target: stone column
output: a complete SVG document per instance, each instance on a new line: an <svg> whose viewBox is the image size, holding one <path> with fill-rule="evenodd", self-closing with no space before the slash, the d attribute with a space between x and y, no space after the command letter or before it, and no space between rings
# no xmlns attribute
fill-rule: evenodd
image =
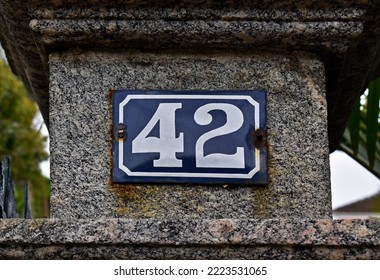
<svg viewBox="0 0 380 280"><path fill-rule="evenodd" d="M1 38L14 70L19 73L39 102L51 135L51 217L58 218L191 218L202 219L225 218L331 218L331 204L328 153L336 148L354 99L377 68L379 57L377 50L378 34L376 9L378 4L365 1L342 1L338 3L327 1L251 1L245 4L238 1L177 1L171 2L126 0L113 3L100 0L83 2L75 1L28 1L27 9L12 10L13 1L2 1ZM111 116L112 108L108 92L116 89L211 90L262 89L267 91L268 163L269 184L265 186L175 185L134 184L120 185L111 183ZM367 56L355 55L361 45Z"/></svg>
<svg viewBox="0 0 380 280"><path fill-rule="evenodd" d="M318 56L308 53L298 52L283 54L243 51L145 50L131 50L119 52L93 51L78 49L52 53L49 58L50 74L50 115L52 188L51 199L51 216L57 218L104 218L109 217L146 218L322 218L331 217L331 213L327 129L327 103L325 97L324 67ZM218 185L163 185L141 184L119 185L111 183L111 150L112 141L110 89L222 90L247 89L265 89L268 93L268 103L267 107L269 182L268 186Z"/></svg>
<svg viewBox="0 0 380 280"><path fill-rule="evenodd" d="M113 1L99 0L84 1L68 0L0 0L0 40L13 70L23 81L38 103L50 131L51 143L51 219L25 220L0 220L0 258L54 259L71 258L94 259L98 258L145 259L378 259L380 255L379 220L331 220L331 203L328 153L336 149L356 97L360 95L368 81L380 72L380 1L357 0L325 1L264 0L252 1L182 0L178 1L128 0ZM246 185L114 184L111 179L112 107L109 91L118 89L191 90L267 90L268 171L269 181L265 186Z"/></svg>

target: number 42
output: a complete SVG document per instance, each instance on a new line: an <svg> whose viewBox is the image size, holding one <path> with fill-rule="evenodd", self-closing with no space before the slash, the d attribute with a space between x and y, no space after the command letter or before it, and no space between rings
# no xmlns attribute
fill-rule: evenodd
<svg viewBox="0 0 380 280"><path fill-rule="evenodd" d="M177 158L175 154L184 152L184 134L182 131L176 138L175 123L175 112L182 107L182 103L160 103L156 111L150 120L132 142L132 153L159 153L159 158L153 161L153 167L182 167L182 160ZM207 141L216 137L229 134L238 130L242 127L244 120L243 113L237 106L226 103L209 103L198 108L194 114L194 119L197 124L202 125L207 125L211 123L213 118L209 112L215 110L221 110L225 112L226 116L226 123L222 126L209 131L200 136L196 142L195 147L195 151L196 167L205 168L245 168L244 147L237 147L235 154L213 153L205 155L204 150L204 146ZM148 136L157 124L159 124L159 137Z"/></svg>

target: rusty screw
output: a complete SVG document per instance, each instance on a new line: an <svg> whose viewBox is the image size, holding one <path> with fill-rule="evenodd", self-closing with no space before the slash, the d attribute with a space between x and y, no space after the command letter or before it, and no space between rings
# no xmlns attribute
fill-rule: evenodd
<svg viewBox="0 0 380 280"><path fill-rule="evenodd" d="M126 134L127 126L121 123L117 125L116 130L117 138L120 140L125 138Z"/></svg>
<svg viewBox="0 0 380 280"><path fill-rule="evenodd" d="M251 138L253 145L256 149L262 149L267 147L267 131L264 129L256 129L252 134L252 138Z"/></svg>

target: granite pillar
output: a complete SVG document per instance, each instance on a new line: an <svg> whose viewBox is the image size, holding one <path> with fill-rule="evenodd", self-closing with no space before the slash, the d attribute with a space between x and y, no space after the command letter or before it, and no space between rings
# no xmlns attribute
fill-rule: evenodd
<svg viewBox="0 0 380 280"><path fill-rule="evenodd" d="M0 0L0 40L12 69L24 82L30 93L37 101L49 129L51 140L51 218L23 221L17 219L0 221L0 258L43 259L149 258L154 259L229 259L233 258L268 259L379 259L379 220L331 220L331 202L328 154L336 149L355 100L363 91L367 83L380 72L380 2L367 0L311 1L218 1L182 0L178 1L128 0L113 1L39 0ZM268 167L269 183L263 186L248 185L116 184L111 182L112 108L109 92L118 89L191 90L267 90Z"/></svg>
<svg viewBox="0 0 380 280"><path fill-rule="evenodd" d="M193 51L145 51L131 50L120 52L76 51L53 53L49 56L50 84L51 180L51 216L55 218L110 218L115 217L138 218L324 218L331 217L331 208L327 132L327 103L325 97L324 65L317 56L308 53L296 52L284 55L268 53L220 51L198 53ZM269 182L268 186L218 185L162 185L142 184L120 185L111 183L111 154L112 134L111 117L112 109L109 98L109 91L116 89L153 89L188 90L263 89L267 91L267 116L269 155Z"/></svg>

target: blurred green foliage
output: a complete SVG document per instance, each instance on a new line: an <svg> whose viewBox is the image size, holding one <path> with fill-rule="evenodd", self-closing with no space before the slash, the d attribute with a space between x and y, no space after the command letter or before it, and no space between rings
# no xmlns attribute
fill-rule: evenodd
<svg viewBox="0 0 380 280"><path fill-rule="evenodd" d="M0 159L7 155L11 156L11 162L13 178L15 183L15 192L18 213L22 213L23 209L23 194L25 181L29 183L32 208L34 218L39 217L49 217L49 208L50 184L49 179L42 175L39 166L40 163L48 158L48 154L44 150L44 144L46 140L32 125L35 116L38 110L36 103L30 99L22 83L13 74L6 63L0 57Z"/></svg>
<svg viewBox="0 0 380 280"><path fill-rule="evenodd" d="M352 112L345 131L341 141L339 149L345 152L353 158L378 178L380 179L380 116L379 102L380 100L380 77L370 82L368 89L356 102Z"/></svg>

